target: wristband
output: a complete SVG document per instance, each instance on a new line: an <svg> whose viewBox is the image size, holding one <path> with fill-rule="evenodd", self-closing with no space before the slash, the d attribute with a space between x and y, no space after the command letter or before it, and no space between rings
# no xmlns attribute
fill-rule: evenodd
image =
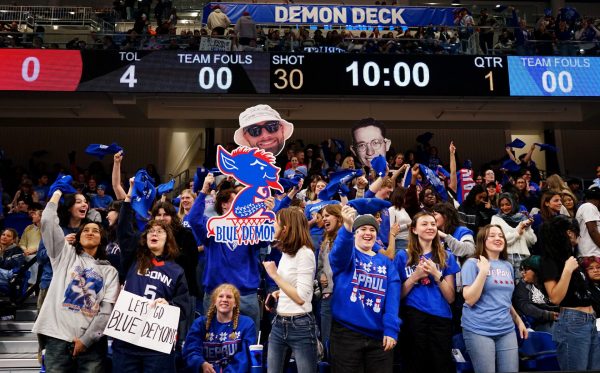
<svg viewBox="0 0 600 373"><path fill-rule="evenodd" d="M438 283L440 283L444 280L444 276L443 273L442 273L439 278L438 281Z"/></svg>

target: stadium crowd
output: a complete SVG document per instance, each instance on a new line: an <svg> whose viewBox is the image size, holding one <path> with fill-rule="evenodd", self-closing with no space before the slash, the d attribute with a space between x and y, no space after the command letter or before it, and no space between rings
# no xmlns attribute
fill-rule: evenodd
<svg viewBox="0 0 600 373"><path fill-rule="evenodd" d="M199 50L202 37L222 38L231 42L230 51L260 51L293 52L313 51L345 53L422 54L480 54L559 55L598 55L600 38L597 18L590 16L582 16L573 8L565 7L556 15L548 14L528 23L515 8L503 6L492 10L482 9L475 17L465 8L457 8L454 27L435 26L400 28L373 28L365 30L311 28L304 26L294 27L270 27L256 24L249 13L245 13L236 23L232 23L218 5L212 11L205 26L197 29L190 29L180 22L176 9L169 0L156 2L140 2L127 1L116 7L116 23L120 20L132 22L132 27L127 32L98 35L92 31L90 39L86 36L77 37L62 45L44 42L44 26L38 26L34 33L22 33L17 22L0 25L0 48L47 48L125 50Z"/></svg>
<svg viewBox="0 0 600 373"><path fill-rule="evenodd" d="M170 355L116 339L112 342L112 369L116 372L250 372L252 359L249 346L264 343L267 372L283 372L292 357L299 372L316 372L318 364L328 364L333 372L430 372L456 372L453 338L458 334L467 347L462 350L477 372L511 372L519 370L518 343L540 331L552 333L561 370L600 370L600 345L596 322L600 304L600 165L590 188L575 178L566 182L557 174L544 177L532 159L534 151L557 151L551 144L527 145L517 139L506 145L504 158L474 170L471 160L457 161L457 144L449 143L450 159L440 159L431 132L417 137L414 150L394 150L381 122L368 117L353 126L351 146L333 138L315 145L296 140L282 146L291 135L289 122L278 120L242 123L235 142L260 147L268 136L282 135L276 142L284 150L276 157L257 149L262 171L269 160L281 168L279 193L255 205L275 215L273 239L252 244L219 241L209 234L209 218L230 216L236 196L244 193L244 185L214 169L199 168L193 181L174 196L172 183L163 183L152 164L138 171L134 177L122 179L121 164L128 159L117 145L88 147L89 154L114 154L112 171L106 172L99 161L84 167L77 164L76 152L69 153L69 166L47 166L41 152L34 153L28 167L2 162L3 209L0 272L0 290L16 303L29 288L37 293L39 314L35 327L48 371L106 371L107 339L102 333L122 285L124 290L180 309L179 337ZM228 154L236 155L236 143L223 144Z"/></svg>

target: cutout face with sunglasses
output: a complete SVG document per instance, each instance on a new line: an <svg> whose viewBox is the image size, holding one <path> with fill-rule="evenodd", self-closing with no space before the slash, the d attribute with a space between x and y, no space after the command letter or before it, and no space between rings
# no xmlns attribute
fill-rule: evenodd
<svg viewBox="0 0 600 373"><path fill-rule="evenodd" d="M283 125L278 121L265 121L243 128L243 138L249 143L251 147L256 147L272 153L274 155L279 154L285 145Z"/></svg>

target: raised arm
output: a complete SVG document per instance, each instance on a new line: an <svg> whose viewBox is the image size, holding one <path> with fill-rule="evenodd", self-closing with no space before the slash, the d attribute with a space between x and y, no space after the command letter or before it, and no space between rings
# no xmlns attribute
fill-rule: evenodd
<svg viewBox="0 0 600 373"><path fill-rule="evenodd" d="M62 193L60 190L56 190L53 194L42 213L41 222L41 235L49 258L54 259L59 257L66 243L64 233L59 224L59 219L57 213L58 206Z"/></svg>
<svg viewBox="0 0 600 373"><path fill-rule="evenodd" d="M550 280L544 281L544 285L550 301L556 305L560 305L566 295L573 272L579 267L576 257L571 256L570 258L566 260L561 276L558 282L554 280Z"/></svg>
<svg viewBox="0 0 600 373"><path fill-rule="evenodd" d="M117 236L121 251L120 252L122 266L121 267L122 275L126 274L132 264L134 263L137 249L137 242L133 224L134 218L134 212L131 206L131 197L133 182L133 177L130 181L130 188L121 206L117 224Z"/></svg>
<svg viewBox="0 0 600 373"><path fill-rule="evenodd" d="M122 200L126 198L126 193L122 185L121 180L121 164L123 156L123 151L119 151L119 152L115 154L113 159L114 163L113 162L112 177L112 187L115 194L117 200Z"/></svg>
<svg viewBox="0 0 600 373"><path fill-rule="evenodd" d="M452 140L449 147L449 152L450 176L449 189L453 190L456 194L457 192L457 184L458 186L457 177L457 170L456 157L455 152L456 154L456 148Z"/></svg>
<svg viewBox="0 0 600 373"><path fill-rule="evenodd" d="M535 144L531 146L528 152L523 159L523 164L525 165L529 165L530 161L531 161L533 152L535 149Z"/></svg>
<svg viewBox="0 0 600 373"><path fill-rule="evenodd" d="M354 251L354 244L352 232L352 225L356 216L356 211L351 206L347 205L342 207L343 228L339 229L336 239L333 243L329 258L331 267L334 274L342 272L351 265Z"/></svg>

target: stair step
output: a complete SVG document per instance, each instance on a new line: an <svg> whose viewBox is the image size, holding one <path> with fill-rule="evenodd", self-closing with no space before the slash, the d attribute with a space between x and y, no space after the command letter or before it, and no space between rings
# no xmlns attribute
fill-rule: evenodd
<svg viewBox="0 0 600 373"><path fill-rule="evenodd" d="M6 371L6 368L37 368L39 372L40 365L37 359L37 353L35 354L0 354L0 371ZM7 371L17 371L15 369Z"/></svg>
<svg viewBox="0 0 600 373"><path fill-rule="evenodd" d="M20 309L16 311L15 321L35 321L37 314L37 310L35 309Z"/></svg>
<svg viewBox="0 0 600 373"><path fill-rule="evenodd" d="M0 343L0 354L37 354L38 348L38 343L37 338L33 335L25 337L5 337L1 338Z"/></svg>
<svg viewBox="0 0 600 373"><path fill-rule="evenodd" d="M32 321L14 321L10 320L12 321L1 321L0 324L0 331L29 331L33 328L34 322Z"/></svg>

